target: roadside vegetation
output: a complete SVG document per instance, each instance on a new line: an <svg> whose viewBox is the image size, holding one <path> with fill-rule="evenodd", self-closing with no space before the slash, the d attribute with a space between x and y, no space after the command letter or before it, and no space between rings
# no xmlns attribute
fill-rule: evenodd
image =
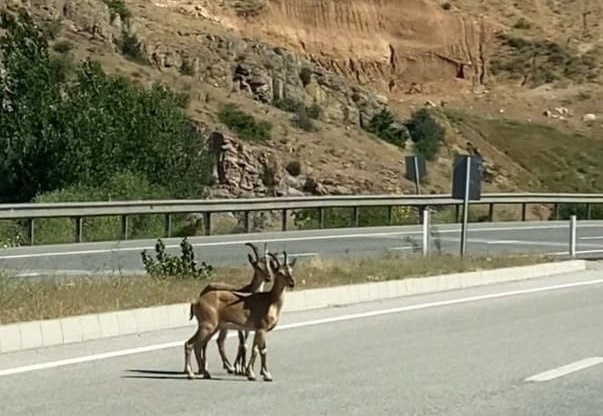
<svg viewBox="0 0 603 416"><path fill-rule="evenodd" d="M534 122L529 123L500 118L487 118L457 110L446 110L445 114L452 124L468 137L477 133L498 149L538 178L544 191L575 193L590 193L603 191L603 171L601 171L601 160L603 160L603 148L594 144L596 140L593 136L577 130L565 130ZM560 219L568 219L572 213L578 214L580 219L586 218L586 206L560 205ZM603 219L603 207L592 206L592 219Z"/></svg>
<svg viewBox="0 0 603 416"><path fill-rule="evenodd" d="M212 162L204 144L204 138L185 113L189 98L158 83L144 89L121 77L107 75L98 62L90 60L76 62L65 48L59 48L60 54L48 46L53 36L34 24L30 15L22 9L15 13L2 10L0 24L4 31L0 41L3 69L0 80L0 201L5 203L148 199L199 197L204 185L209 183ZM64 242L65 234L73 234L69 220L39 220L36 225L38 242ZM89 219L85 225L87 241L113 237L119 229L114 227L116 219ZM155 219L133 217L130 221L132 235L156 234ZM0 239L6 241L26 236L25 224L18 222L0 225ZM121 14L120 2L111 1L114 13ZM181 225L177 217L174 225L176 232Z"/></svg>
<svg viewBox="0 0 603 416"><path fill-rule="evenodd" d="M203 274L165 273L131 276L55 278L37 280L0 277L0 324L43 319L50 319L68 316L187 302L193 300L207 283L220 281L244 285L251 279L252 270L250 266L209 269L206 264ZM424 258L420 254L400 255L386 254L365 259L325 260L317 257L309 261L299 261L295 272L296 290L312 288L393 280L408 278L535 264L550 261L547 257L538 256L482 257L467 257L463 259L453 255L437 254Z"/></svg>

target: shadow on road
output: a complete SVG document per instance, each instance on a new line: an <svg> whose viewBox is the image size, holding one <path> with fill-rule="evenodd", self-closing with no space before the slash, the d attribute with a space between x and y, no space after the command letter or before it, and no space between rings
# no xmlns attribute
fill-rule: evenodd
<svg viewBox="0 0 603 416"><path fill-rule="evenodd" d="M140 379L174 380L184 380L189 381L186 374L181 371L152 370L137 369L129 369L125 372L133 373L137 373L140 375L125 375L121 378ZM221 378L213 375L211 379L204 379L197 373L197 379L204 381L249 381L244 377Z"/></svg>

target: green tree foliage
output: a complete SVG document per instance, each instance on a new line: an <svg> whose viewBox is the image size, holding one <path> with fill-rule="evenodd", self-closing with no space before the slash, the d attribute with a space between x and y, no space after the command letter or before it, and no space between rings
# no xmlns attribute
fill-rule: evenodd
<svg viewBox="0 0 603 416"><path fill-rule="evenodd" d="M381 139L397 146L403 149L405 147L405 143L409 136L405 127L395 122L394 118L391 112L384 108L372 117L366 130L374 134Z"/></svg>
<svg viewBox="0 0 603 416"><path fill-rule="evenodd" d="M89 60L79 63L72 77L64 77L65 65L49 54L47 39L42 31L22 9L16 17L5 11L1 16L1 23L6 32L0 39L4 72L0 77L0 201L27 202L37 195L71 187L79 189L100 189L117 174L126 168L134 175L166 190L166 194L173 197L198 196L201 186L209 180L211 164L201 136L184 113L188 99L157 84L149 89L141 89L123 78L106 75L98 63Z"/></svg>
<svg viewBox="0 0 603 416"><path fill-rule="evenodd" d="M415 149L418 154L422 155L428 160L434 160L437 155L445 134L445 129L437 123L426 108L422 108L412 114L411 119L405 123L411 138L415 144Z"/></svg>

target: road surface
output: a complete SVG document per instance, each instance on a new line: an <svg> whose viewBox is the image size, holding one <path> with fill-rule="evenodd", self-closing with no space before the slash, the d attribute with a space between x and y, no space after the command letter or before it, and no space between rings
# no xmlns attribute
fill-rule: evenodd
<svg viewBox="0 0 603 416"><path fill-rule="evenodd" d="M327 258L347 256L368 256L411 251L411 244L404 238L410 238L422 245L422 226L399 226L395 227L381 227L278 232L201 237L190 238L190 242L194 245L197 258L215 266L238 265L246 264L246 255L250 250L243 244L248 241L254 242L261 246L267 240L270 251L281 251L285 249L293 255L308 258L318 255ZM70 244L66 245L48 245L7 249L0 251L0 268L4 267L22 275L50 274L63 271L75 273L140 273L144 271L140 253L144 249L154 252L154 240ZM468 255L535 252L564 254L569 252L569 221L552 222L533 222L477 223L469 225L467 251ZM577 230L577 248L579 253L603 252L603 221L580 221ZM442 251L457 254L460 248L460 224L447 224L435 226L439 234ZM171 253L179 254L179 239L166 239L165 243Z"/></svg>
<svg viewBox="0 0 603 416"><path fill-rule="evenodd" d="M267 336L268 364L274 378L272 384L228 375L221 369L214 341L208 348L210 370L214 380L187 380L183 372L182 342L194 332L190 327L39 350L0 355L0 401L3 414L14 416L35 414L54 415L233 415L237 414L276 415L411 415L482 416L600 415L603 407L603 273L599 269L576 274L326 309L296 313L285 312L277 329ZM235 339L228 338L227 354L234 359ZM42 369L23 367L46 362ZM71 363L59 362L71 358Z"/></svg>

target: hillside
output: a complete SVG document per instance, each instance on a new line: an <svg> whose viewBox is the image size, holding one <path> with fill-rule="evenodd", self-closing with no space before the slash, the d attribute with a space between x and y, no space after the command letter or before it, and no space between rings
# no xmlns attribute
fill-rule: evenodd
<svg viewBox="0 0 603 416"><path fill-rule="evenodd" d="M468 142L480 150L487 165L485 191L544 190L603 190L599 161L592 152L603 129L600 120L603 101L601 65L603 6L595 1L498 0L445 2L422 0L229 0L215 1L193 0L28 0L27 5L56 36L55 51L78 58L91 57L100 61L108 72L123 75L146 86L157 79L191 96L187 113L209 133L216 130L227 135L211 134L219 162L215 169L217 182L209 192L215 196L267 195L269 187L278 195L302 194L414 192L414 186L404 178L404 156L413 150L409 140L403 150L370 134L365 129L371 118L385 106L401 121L408 119L412 112L426 105L446 129L445 145L428 167L430 176L425 192L449 192L452 156L467 151ZM271 121L273 127L270 140L249 142L228 129L217 115L226 102L261 120ZM318 118L307 132L292 123L292 103L318 107ZM302 174L288 174L286 166L298 160ZM271 187L264 175L273 158ZM547 213L539 208L531 214L541 217ZM10 6L22 1L2 1Z"/></svg>

